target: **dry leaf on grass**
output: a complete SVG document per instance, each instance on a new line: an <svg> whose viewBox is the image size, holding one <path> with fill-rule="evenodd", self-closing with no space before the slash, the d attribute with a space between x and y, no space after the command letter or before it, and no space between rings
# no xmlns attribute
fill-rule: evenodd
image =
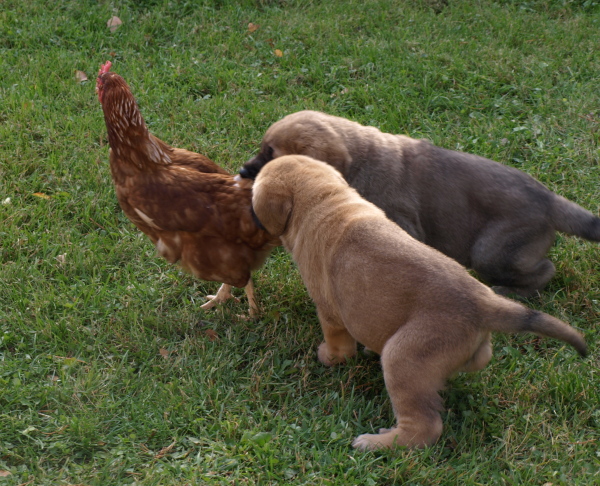
<svg viewBox="0 0 600 486"><path fill-rule="evenodd" d="M155 455L155 459L159 459L163 457L167 454L173 449L176 444L176 441L173 442L173 443L168 446L163 448Z"/></svg>
<svg viewBox="0 0 600 486"><path fill-rule="evenodd" d="M35 192L37 193L33 193L33 196L35 196L39 198L46 199L50 199L51 197L45 194L40 192Z"/></svg>
<svg viewBox="0 0 600 486"><path fill-rule="evenodd" d="M12 474L8 471L2 470L0 470L0 477L7 477L11 475Z"/></svg>
<svg viewBox="0 0 600 486"><path fill-rule="evenodd" d="M259 29L260 26L257 24L255 24L251 22L248 25L248 32L251 33L252 33Z"/></svg>
<svg viewBox="0 0 600 486"><path fill-rule="evenodd" d="M122 24L122 22L118 17L114 16L112 18L107 21L107 26L110 30L111 32L115 32Z"/></svg>
<svg viewBox="0 0 600 486"><path fill-rule="evenodd" d="M276 57L281 57L283 56L283 52L281 50L277 49L275 49L274 53Z"/></svg>
<svg viewBox="0 0 600 486"><path fill-rule="evenodd" d="M210 341L214 341L218 339L218 337L219 337L217 332L211 329L208 329L204 331L204 333Z"/></svg>
<svg viewBox="0 0 600 486"><path fill-rule="evenodd" d="M83 83L88 81L88 78L85 72L78 70L76 70L75 73L75 80L80 83Z"/></svg>
<svg viewBox="0 0 600 486"><path fill-rule="evenodd" d="M168 350L164 348L160 348L159 352L162 357L166 359L167 359L169 355L169 351Z"/></svg>

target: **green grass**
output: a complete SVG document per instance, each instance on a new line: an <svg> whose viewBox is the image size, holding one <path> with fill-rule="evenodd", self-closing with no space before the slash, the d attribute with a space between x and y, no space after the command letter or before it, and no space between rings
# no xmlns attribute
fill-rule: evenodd
<svg viewBox="0 0 600 486"><path fill-rule="evenodd" d="M234 172L256 152L264 130L284 115L302 109L315 109L488 157L527 171L557 192L598 213L600 207L598 37L600 6L593 1L435 1L342 0L170 1L69 1L55 2L3 0L0 13L0 203L0 240L0 486L86 484L193 485L197 484L454 485L591 485L600 482L600 379L596 337L600 315L600 246L562 235L550 254L558 273L541 296L527 303L573 324L585 333L591 353L584 361L560 343L526 336L495 336L494 359L483 372L456 377L445 392L444 435L430 450L358 453L349 446L354 436L392 425L393 416L377 358L360 355L348 366L328 370L317 362L315 352L321 336L314 308L289 257L279 248L255 277L263 316L253 323L235 317L246 310L246 300L204 313L199 309L205 294L216 291L218 284L198 281L156 257L152 246L120 212L109 175L106 130L93 85L99 65L108 59L132 87L152 132L168 143L202 152ZM124 22L113 34L105 24L115 14ZM74 70L86 71L90 82L77 83ZM249 21L261 27L249 34Z"/></svg>

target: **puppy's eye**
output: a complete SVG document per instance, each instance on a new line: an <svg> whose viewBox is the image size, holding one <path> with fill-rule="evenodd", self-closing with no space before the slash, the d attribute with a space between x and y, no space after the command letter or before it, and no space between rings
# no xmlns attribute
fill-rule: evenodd
<svg viewBox="0 0 600 486"><path fill-rule="evenodd" d="M266 151L265 158L265 162L272 160L274 158L273 155L274 151L272 147L270 146L268 146Z"/></svg>

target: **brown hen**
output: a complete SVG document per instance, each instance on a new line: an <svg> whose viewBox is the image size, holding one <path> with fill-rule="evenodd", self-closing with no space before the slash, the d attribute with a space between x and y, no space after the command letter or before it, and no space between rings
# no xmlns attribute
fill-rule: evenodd
<svg viewBox="0 0 600 486"><path fill-rule="evenodd" d="M244 287L248 298L251 318L258 313L250 271L260 267L270 252L279 242L258 225L251 208L251 181L235 178L205 156L182 149L171 147L149 133L129 87L122 77L109 71L112 63L108 62L100 68L96 89L104 114L110 147L110 168L120 206L130 220L153 241L159 254L172 263L180 262L183 268L201 279L223 283L215 296L207 296L210 300L200 307L207 309L232 297L231 286Z"/></svg>

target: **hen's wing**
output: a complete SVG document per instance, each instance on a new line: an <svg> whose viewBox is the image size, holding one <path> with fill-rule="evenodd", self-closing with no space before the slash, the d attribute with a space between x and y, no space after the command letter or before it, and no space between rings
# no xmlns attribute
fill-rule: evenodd
<svg viewBox="0 0 600 486"><path fill-rule="evenodd" d="M204 155L179 148L172 147L168 145L161 140L149 133L149 137L163 150L168 153L171 160L177 165L184 167L188 167L202 173L216 173L229 175L229 173L210 159Z"/></svg>
<svg viewBox="0 0 600 486"><path fill-rule="evenodd" d="M206 173L198 171L193 159L186 157L185 163L178 162L151 172L138 173L125 178L116 187L117 196L122 208L129 218L156 243L158 232L182 232L199 233L247 244L251 248L260 249L269 238L265 231L259 228L252 216L251 207L251 194L252 181L246 180L237 181L227 173Z"/></svg>
<svg viewBox="0 0 600 486"><path fill-rule="evenodd" d="M124 186L117 187L117 194L119 201L132 211L149 226L157 230L194 232L205 231L220 235L228 224L228 216L231 212L230 204L223 205L231 200L235 192L240 192L239 197L248 199L245 204L249 206L250 201L243 192L235 187L232 176L220 174L204 174L185 167L174 167L151 174L141 174L127 180Z"/></svg>

